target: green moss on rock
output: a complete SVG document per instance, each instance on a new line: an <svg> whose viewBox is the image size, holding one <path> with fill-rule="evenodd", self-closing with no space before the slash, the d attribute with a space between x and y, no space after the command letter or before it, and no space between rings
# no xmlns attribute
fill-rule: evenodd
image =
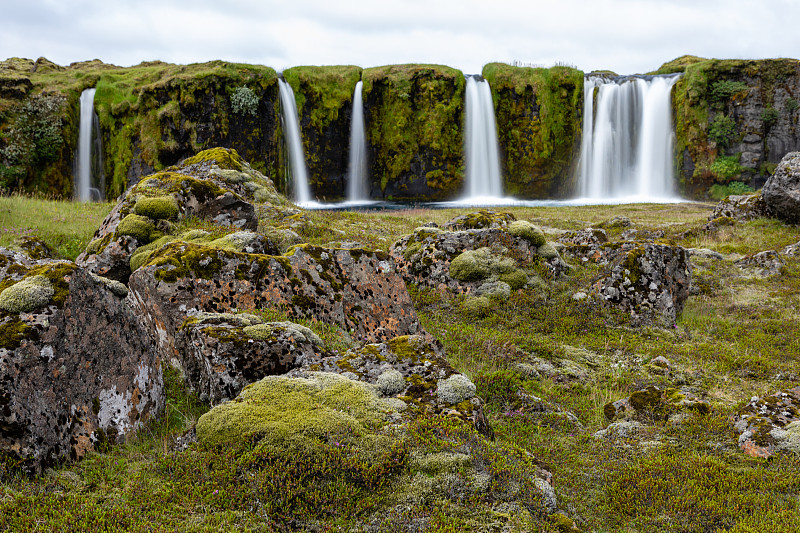
<svg viewBox="0 0 800 533"><path fill-rule="evenodd" d="M490 266L492 261L492 256L491 251L487 248L482 248L475 250L469 250L465 251L453 259L450 264L449 275L453 278L460 281L476 281L487 278L491 272Z"/></svg>
<svg viewBox="0 0 800 533"><path fill-rule="evenodd" d="M513 270L513 271L499 275L497 280L504 282L508 284L512 290L522 289L528 282L528 277L524 270L518 269Z"/></svg>
<svg viewBox="0 0 800 533"><path fill-rule="evenodd" d="M179 214L179 209L175 198L171 196L162 196L160 197L141 197L136 201L133 212L137 215L156 220L176 220Z"/></svg>
<svg viewBox="0 0 800 533"><path fill-rule="evenodd" d="M314 333L311 329L296 323L284 321L285 322L272 322L252 325L243 327L243 333L252 339L269 340L276 338L276 333L285 333L291 335L299 342L310 343L320 347L325 346L320 337Z"/></svg>
<svg viewBox="0 0 800 533"><path fill-rule="evenodd" d="M381 400L371 386L362 382L352 381L338 374L315 372L309 374L308 378L292 378L280 376L271 376L247 386L235 400L218 406L202 416L197 423L198 440L205 446L230 445L248 441L258 441L280 445L288 441L301 444L305 439L312 442L326 439L328 435L350 434L363 437L370 429L380 427L385 423L386 415L392 411L390 404Z"/></svg>
<svg viewBox="0 0 800 533"><path fill-rule="evenodd" d="M23 322L17 317L9 317L0 323L0 349L14 350L20 346L23 340L29 337L34 330L33 327Z"/></svg>
<svg viewBox="0 0 800 533"><path fill-rule="evenodd" d="M521 220L517 220L508 225L507 231L511 234L526 239L534 246L540 246L546 243L546 238L544 232L538 227L527 221Z"/></svg>
<svg viewBox="0 0 800 533"><path fill-rule="evenodd" d="M12 313L29 312L42 307L48 304L55 293L55 291L49 279L42 275L28 276L0 292L0 309Z"/></svg>
<svg viewBox="0 0 800 533"><path fill-rule="evenodd" d="M212 164L217 166L222 169L226 169L239 171L243 171L244 161L235 149L218 148L220 147L205 150L192 157L185 160L181 165L183 167L204 163Z"/></svg>
<svg viewBox="0 0 800 533"><path fill-rule="evenodd" d="M162 234L156 229L154 224L149 218L132 213L124 217L117 226L116 235L129 235L137 239L139 242L144 244L149 243L153 240L159 238Z"/></svg>

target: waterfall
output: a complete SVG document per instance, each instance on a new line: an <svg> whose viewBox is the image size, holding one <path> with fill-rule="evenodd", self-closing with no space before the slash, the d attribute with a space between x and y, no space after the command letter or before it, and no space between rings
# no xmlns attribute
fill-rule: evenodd
<svg viewBox="0 0 800 533"><path fill-rule="evenodd" d="M90 201L99 201L105 196L104 185L104 178L102 170L102 149L99 120L94 110L94 97L96 89L92 88L83 91L80 98L79 142L74 167L74 188L76 200L85 202Z"/></svg>
<svg viewBox="0 0 800 533"><path fill-rule="evenodd" d="M354 90L351 120L350 143L347 201L362 201L369 199L368 180L367 157L366 153L367 147L365 133L362 97L362 81L358 81Z"/></svg>
<svg viewBox="0 0 800 533"><path fill-rule="evenodd" d="M289 154L289 166L293 181L295 201L300 204L305 204L313 201L307 175L303 146L301 141L297 108L292 88L284 79L279 78L279 88L285 141Z"/></svg>
<svg viewBox="0 0 800 533"><path fill-rule="evenodd" d="M594 76L584 80L584 103L583 134L578 172L578 192L581 197L592 199L610 199L630 197L641 200L654 200L674 198L673 148L674 140L671 109L671 89L679 76L654 76L608 80Z"/></svg>
<svg viewBox="0 0 800 533"><path fill-rule="evenodd" d="M501 198L503 193L498 151L497 133L491 92L488 82L479 76L467 76L466 81L466 124L465 147L466 169L466 187L467 199L487 198Z"/></svg>

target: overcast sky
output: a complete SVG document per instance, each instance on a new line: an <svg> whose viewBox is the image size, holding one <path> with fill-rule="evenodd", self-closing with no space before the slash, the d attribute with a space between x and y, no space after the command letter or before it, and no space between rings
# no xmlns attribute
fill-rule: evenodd
<svg viewBox="0 0 800 533"><path fill-rule="evenodd" d="M479 73L484 64L495 61L514 61L549 66L559 61L585 70L608 69L625 75L656 70L662 63L686 54L720 58L800 57L800 0L409 0L128 0L2 0L3 29L0 33L0 57L45 57L61 65L95 58L124 67L155 59L177 63L205 62L214 59L268 65L279 70L293 66L351 64L367 67L401 63L438 63L458 68L467 73Z"/></svg>

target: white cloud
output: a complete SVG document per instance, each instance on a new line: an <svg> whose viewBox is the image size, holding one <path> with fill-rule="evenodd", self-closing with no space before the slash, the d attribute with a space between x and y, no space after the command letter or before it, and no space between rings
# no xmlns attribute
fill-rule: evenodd
<svg viewBox="0 0 800 533"><path fill-rule="evenodd" d="M129 65L153 59L184 63L220 59L265 64L279 69L302 64L356 64L366 67L402 62L425 62L445 64L470 72L478 72L486 62L519 60L548 65L558 60L588 70L604 68L623 73L644 72L685 53L711 57L773 57L797 55L797 37L792 21L800 20L800 3L793 0L593 0L528 1L506 0L368 0L307 0L281 1L233 0L226 2L196 0L190 4L180 0L142 0L132 3L85 0L70 3L48 0L32 0L4 8L5 28L0 37L0 48L6 56L45 57L62 64L96 57L111 63Z"/></svg>

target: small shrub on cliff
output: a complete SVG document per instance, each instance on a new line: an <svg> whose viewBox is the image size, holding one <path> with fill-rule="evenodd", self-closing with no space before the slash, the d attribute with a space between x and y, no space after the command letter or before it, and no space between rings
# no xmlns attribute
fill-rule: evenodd
<svg viewBox="0 0 800 533"><path fill-rule="evenodd" d="M712 164L710 170L718 181L725 181L742 173L744 169L739 163L739 156L718 156Z"/></svg>
<svg viewBox="0 0 800 533"><path fill-rule="evenodd" d="M237 87L234 91L230 98L232 111L236 114L244 115L248 114L252 116L256 116L259 102L258 96L248 87Z"/></svg>
<svg viewBox="0 0 800 533"><path fill-rule="evenodd" d="M761 119L766 127L770 127L776 123L780 113L771 106L764 109L761 114Z"/></svg>
<svg viewBox="0 0 800 533"><path fill-rule="evenodd" d="M727 146L736 132L736 124L734 118L719 114L709 126L709 138L722 147Z"/></svg>
<svg viewBox="0 0 800 533"><path fill-rule="evenodd" d="M727 80L718 80L712 85L710 99L712 103L723 103L728 100L731 96L741 93L748 89L748 85L742 82Z"/></svg>

